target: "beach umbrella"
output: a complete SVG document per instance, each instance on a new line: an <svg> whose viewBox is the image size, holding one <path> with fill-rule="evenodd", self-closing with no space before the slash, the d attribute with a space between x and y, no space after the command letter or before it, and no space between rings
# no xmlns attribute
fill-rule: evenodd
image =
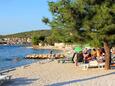
<svg viewBox="0 0 115 86"><path fill-rule="evenodd" d="M75 52L80 53L78 52L82 51L82 48L80 47L75 47L74 51L75 49Z"/></svg>

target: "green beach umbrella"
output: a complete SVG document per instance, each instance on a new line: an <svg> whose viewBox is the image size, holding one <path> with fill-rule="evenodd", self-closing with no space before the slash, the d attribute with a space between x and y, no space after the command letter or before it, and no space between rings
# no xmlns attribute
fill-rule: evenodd
<svg viewBox="0 0 115 86"><path fill-rule="evenodd" d="M75 49L75 52L80 53L78 52L82 51L82 48L80 47L75 47L74 51Z"/></svg>

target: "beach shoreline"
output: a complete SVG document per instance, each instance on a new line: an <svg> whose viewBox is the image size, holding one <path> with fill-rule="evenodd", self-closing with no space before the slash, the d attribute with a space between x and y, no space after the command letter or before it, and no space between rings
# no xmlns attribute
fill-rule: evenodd
<svg viewBox="0 0 115 86"><path fill-rule="evenodd" d="M38 63L33 63L28 66L24 67L19 67L15 69L17 70L11 71L7 74L10 75L12 75L12 79L10 83L5 84L5 85L10 86L15 86L17 83L17 86L49 86L114 86L115 84L115 71L114 69L106 71L106 70L96 68L92 68L87 70L82 70L80 67L76 67L75 64L71 63L67 63L63 64L62 63L58 63L57 60L52 61L43 63L41 63L41 64L37 62ZM26 82L21 82L24 80ZM26 83L29 81L31 83ZM106 81L107 80L109 81ZM110 84L112 85L109 85Z"/></svg>
<svg viewBox="0 0 115 86"><path fill-rule="evenodd" d="M45 49L56 50L60 50L64 51L65 49L66 48L68 47L60 47L50 46L44 46L32 45L34 46L29 46L33 49Z"/></svg>
<svg viewBox="0 0 115 86"><path fill-rule="evenodd" d="M16 67L15 70L7 72L7 75L12 75L12 77L11 81L8 82L3 84L3 86L114 86L115 84L115 69L108 70L108 71L103 69L95 68L90 68L87 70L81 70L83 69L79 66L77 66L73 63L58 63L57 59L51 60L53 59L46 59L40 62L35 62L27 65L19 66L21 67ZM38 49L43 48L41 49L46 49L46 47L40 47L36 49ZM64 48L60 49L64 51L67 48ZM55 48L49 47L47 49L53 49ZM59 51L59 48L58 49Z"/></svg>

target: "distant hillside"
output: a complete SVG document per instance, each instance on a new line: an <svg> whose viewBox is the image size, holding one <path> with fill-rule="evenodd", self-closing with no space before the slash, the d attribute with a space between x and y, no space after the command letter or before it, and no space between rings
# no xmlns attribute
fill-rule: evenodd
<svg viewBox="0 0 115 86"><path fill-rule="evenodd" d="M2 34L1 36L0 34L0 38L3 38Z"/></svg>
<svg viewBox="0 0 115 86"><path fill-rule="evenodd" d="M22 38L26 37L30 37L30 38L35 35L40 36L48 36L52 33L51 32L50 30L36 30L34 31L24 32L13 34L2 36L5 37L22 37ZM2 37L1 35L0 37Z"/></svg>

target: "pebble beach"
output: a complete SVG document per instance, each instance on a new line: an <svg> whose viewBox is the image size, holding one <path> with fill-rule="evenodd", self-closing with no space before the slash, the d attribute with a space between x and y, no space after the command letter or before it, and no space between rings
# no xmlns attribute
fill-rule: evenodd
<svg viewBox="0 0 115 86"><path fill-rule="evenodd" d="M17 67L16 70L12 71L9 72L8 75L12 75L12 79L6 83L3 84L3 86L115 86L115 70L114 68L110 70L107 71L107 70L96 68L90 68L87 70L82 70L82 68L78 66L74 66L76 65L72 63L58 63L57 60L53 60L55 61L51 61L43 63L39 63L39 62L31 64L27 66Z"/></svg>

